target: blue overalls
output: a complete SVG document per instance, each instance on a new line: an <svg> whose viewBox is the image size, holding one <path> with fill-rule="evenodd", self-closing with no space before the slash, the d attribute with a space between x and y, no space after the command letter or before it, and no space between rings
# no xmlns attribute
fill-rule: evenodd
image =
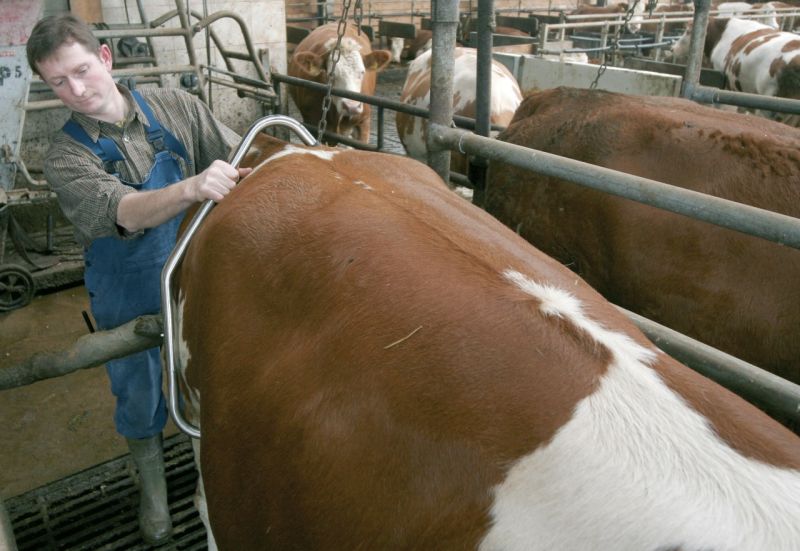
<svg viewBox="0 0 800 551"><path fill-rule="evenodd" d="M162 268L176 242L177 230L183 215L179 215L155 228L146 229L141 237L130 239L107 237L95 239L85 251L85 284L89 292L92 313L100 329L114 328L141 315L159 313L161 308L160 279ZM147 438L160 433L166 423L167 411L162 389L162 373L159 348L153 348L124 358L107 362L106 366L111 382L111 389L117 400L114 420L117 431L127 438ZM171 133L160 125L146 101L135 91L130 92L148 119L147 140L156 151L154 163L145 181L139 184L122 182L138 190L157 190L184 179L180 164L169 152L179 155L190 165L185 148ZM62 129L71 137L88 148L103 161L107 171L119 178L119 174L113 170L113 161L124 160L119 150L111 139L101 136L95 143L80 125L70 119Z"/></svg>

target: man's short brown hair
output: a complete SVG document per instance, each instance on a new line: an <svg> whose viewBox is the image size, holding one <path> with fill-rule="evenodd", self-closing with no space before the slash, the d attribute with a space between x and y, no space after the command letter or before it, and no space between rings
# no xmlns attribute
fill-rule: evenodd
<svg viewBox="0 0 800 551"><path fill-rule="evenodd" d="M57 49L65 44L78 43L82 45L90 52L99 52L100 43L86 23L74 15L68 14L63 14L46 17L37 22L28 40L26 48L28 62L32 70L38 74L37 64L54 54Z"/></svg>

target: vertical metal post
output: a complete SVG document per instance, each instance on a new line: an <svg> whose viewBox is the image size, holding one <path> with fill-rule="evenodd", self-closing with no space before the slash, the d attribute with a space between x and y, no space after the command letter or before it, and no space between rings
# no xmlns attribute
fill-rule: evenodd
<svg viewBox="0 0 800 551"><path fill-rule="evenodd" d="M453 111L452 103L453 95L453 79L454 53L458 20L458 0L434 0L432 24L433 34L431 80L430 124L449 127L452 121ZM450 150L437 145L429 132L427 140L428 156L428 163L442 178L445 182L449 182L450 164Z"/></svg>
<svg viewBox="0 0 800 551"><path fill-rule="evenodd" d="M609 27L609 23L604 21L601 33L600 46L602 49L600 55L600 63L605 65L607 53L605 49L608 43Z"/></svg>
<svg viewBox="0 0 800 551"><path fill-rule="evenodd" d="M488 137L490 128L491 88L492 73L491 69L492 63L492 49L493 43L491 17L493 10L493 0L485 0L478 3L477 61L476 84L476 121L475 132L479 135Z"/></svg>
<svg viewBox="0 0 800 551"><path fill-rule="evenodd" d="M665 32L666 22L665 15L662 15L657 25L656 35L654 40L656 44L660 44L663 40ZM660 61L662 54L662 48L658 47L653 50L654 54L653 56L655 61Z"/></svg>
<svg viewBox="0 0 800 551"><path fill-rule="evenodd" d="M317 26L321 25L327 22L326 0L317 0Z"/></svg>
<svg viewBox="0 0 800 551"><path fill-rule="evenodd" d="M492 16L494 9L494 0L484 0L478 3L477 56L476 83L476 118L475 133L488 138L491 124L492 57L493 35ZM487 162L484 158L475 157L470 164L468 176L473 185L473 201L482 206L485 188L485 177Z"/></svg>
<svg viewBox="0 0 800 551"><path fill-rule="evenodd" d="M549 24L545 23L545 24L541 25L539 33L538 49L537 52L539 53L543 53L547 47L547 41L549 30Z"/></svg>
<svg viewBox="0 0 800 551"><path fill-rule="evenodd" d="M694 0L695 9L691 39L690 51L682 86L681 95L685 98L692 98L699 81L704 50L704 46L709 16L710 4L710 0Z"/></svg>
<svg viewBox="0 0 800 551"><path fill-rule="evenodd" d="M194 72L198 79L198 92L201 100L211 107L206 90L206 80L205 75L201 69L195 51L193 41L192 27L188 8L183 0L176 0L177 13L180 23L184 40L187 50L190 65L194 68Z"/></svg>

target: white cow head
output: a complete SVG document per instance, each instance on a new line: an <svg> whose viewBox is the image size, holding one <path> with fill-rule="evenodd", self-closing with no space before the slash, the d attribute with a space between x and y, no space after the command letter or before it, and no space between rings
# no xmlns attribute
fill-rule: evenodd
<svg viewBox="0 0 800 551"><path fill-rule="evenodd" d="M687 58L690 51L692 28L692 22L688 22L686 28L686 29L682 36L671 46L672 59L674 61L681 61Z"/></svg>
<svg viewBox="0 0 800 551"><path fill-rule="evenodd" d="M633 10L633 14L626 27L630 33L638 33L641 29L642 22L647 0L629 0L635 3Z"/></svg>
<svg viewBox="0 0 800 551"><path fill-rule="evenodd" d="M366 55L361 52L362 46L354 38L346 37L341 40L339 58L334 68L333 62L336 39L330 39L325 45L325 50L331 53L323 58L311 52L302 52L296 55L297 62L308 75L316 80L331 83L334 88L338 88L358 93L362 93L362 84L367 71L378 71L384 68L390 61L390 52L386 50L381 50L370 52ZM363 103L356 100L334 97L333 103L341 117L352 117L361 114L364 108ZM325 63L324 71L322 67L323 59Z"/></svg>
<svg viewBox="0 0 800 551"><path fill-rule="evenodd" d="M397 37L390 37L389 42L390 42L391 62L400 64L401 60L401 56L404 46L404 39Z"/></svg>

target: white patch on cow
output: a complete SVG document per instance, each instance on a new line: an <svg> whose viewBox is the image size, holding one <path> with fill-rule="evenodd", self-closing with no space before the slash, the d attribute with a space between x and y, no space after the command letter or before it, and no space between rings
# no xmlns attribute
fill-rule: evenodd
<svg viewBox="0 0 800 551"><path fill-rule="evenodd" d="M320 158L320 159L330 161L340 151L308 148L302 148L289 144L280 151L272 155L257 165L251 174L256 172L267 164L276 160L293 154L310 155Z"/></svg>
<svg viewBox="0 0 800 551"><path fill-rule="evenodd" d="M191 440L198 474L197 485L193 501L200 517L206 529L208 546L208 551L218 551L211 527L204 487L201 464L200 460L201 456L201 440L192 438Z"/></svg>
<svg viewBox="0 0 800 551"><path fill-rule="evenodd" d="M191 354L183 334L183 324L185 304L186 300L184 295L179 295L178 305L176 310L175 335L177 338L177 350L178 356L177 361L178 375L183 381L186 389L188 389L189 396L183 397L199 412L200 410L200 395L196 389L188 385L186 374L187 367L191 358ZM199 426L199 416L198 419L191 421Z"/></svg>
<svg viewBox="0 0 800 551"><path fill-rule="evenodd" d="M750 4L746 2L725 2L717 5L716 8L718 13L715 17L722 18L729 18L738 16L753 11L754 7Z"/></svg>
<svg viewBox="0 0 800 551"><path fill-rule="evenodd" d="M329 76L329 81L333 87L358 93L362 92L362 84L366 71L361 50L361 44L355 39L351 37L343 37L340 46L340 55L335 67L333 69L333 51L328 58L326 70ZM359 115L363 112L363 103L355 100L338 97L333 97L333 102L342 118ZM333 50L336 44L336 38L331 38L325 44L325 50Z"/></svg>
<svg viewBox="0 0 800 551"><path fill-rule="evenodd" d="M403 50L404 46L404 39L399 37L390 37L389 40L390 45L391 61L395 63L400 63L401 59L401 54Z"/></svg>
<svg viewBox="0 0 800 551"><path fill-rule="evenodd" d="M355 180L353 183L358 186L368 191L372 191L374 189L365 182L360 180Z"/></svg>
<svg viewBox="0 0 800 551"><path fill-rule="evenodd" d="M625 335L609 330L588 317L579 300L564 290L540 284L515 271L509 269L503 274L523 291L540 300L542 313L567 319L611 352L611 364L595 392L578 403L570 421L560 428L550 442L512 465L505 480L495 488L491 512L493 524L480 546L481 551L585 550L590 549L638 550L679 548L683 550L800 550L800 472L771 466L742 456L720 439L704 417L697 413L648 366L656 355Z"/></svg>

